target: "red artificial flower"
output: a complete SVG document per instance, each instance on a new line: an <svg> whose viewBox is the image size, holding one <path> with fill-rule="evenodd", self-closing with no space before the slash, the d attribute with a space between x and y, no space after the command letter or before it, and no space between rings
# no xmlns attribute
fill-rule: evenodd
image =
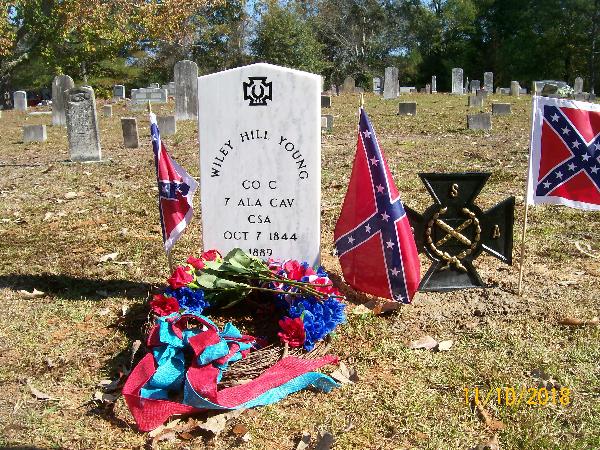
<svg viewBox="0 0 600 450"><path fill-rule="evenodd" d="M329 295L334 294L337 292L332 283L330 279L324 277L320 277L312 280L311 284L313 284L315 288L318 292L324 293Z"/></svg>
<svg viewBox="0 0 600 450"><path fill-rule="evenodd" d="M186 262L194 267L195 269L200 270L204 268L205 264L202 258L195 258L191 256L189 256Z"/></svg>
<svg viewBox="0 0 600 450"><path fill-rule="evenodd" d="M204 252L201 256L201 258L205 261L212 261L223 258L219 251L212 249L214 250L209 250Z"/></svg>
<svg viewBox="0 0 600 450"><path fill-rule="evenodd" d="M188 269L181 266L178 266L175 270L172 275L168 280L168 282L172 289L177 289L181 287L187 286L194 279L192 275L186 270Z"/></svg>
<svg viewBox="0 0 600 450"><path fill-rule="evenodd" d="M303 268L300 263L296 260L288 260L283 266L283 268L287 274L287 278L294 280L300 280L303 275Z"/></svg>
<svg viewBox="0 0 600 450"><path fill-rule="evenodd" d="M279 325L282 331L278 332L278 336L280 337L281 341L287 343L291 347L300 347L304 344L306 337L305 331L302 319L298 317L299 318L292 319L288 317L285 317L279 321Z"/></svg>
<svg viewBox="0 0 600 450"><path fill-rule="evenodd" d="M153 299L150 303L150 306L153 312L159 316L166 316L174 312L179 311L180 307L178 302L176 298L172 297L168 297L163 295L154 295Z"/></svg>

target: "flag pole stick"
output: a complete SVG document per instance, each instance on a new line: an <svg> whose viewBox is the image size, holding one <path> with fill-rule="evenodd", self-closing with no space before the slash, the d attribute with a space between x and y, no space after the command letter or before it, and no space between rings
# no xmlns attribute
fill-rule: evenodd
<svg viewBox="0 0 600 450"><path fill-rule="evenodd" d="M148 113L152 113L151 104L150 100L148 100L147 105L147 109Z"/></svg>
<svg viewBox="0 0 600 450"><path fill-rule="evenodd" d="M533 101L531 119L530 149L529 154L527 172L527 177L525 193L525 209L523 226L521 236L520 261L517 292L519 297L523 295L523 276L525 257L525 252L526 248L525 243L528 220L528 216L529 204L528 200L529 194L529 186L531 174L530 164L531 166L531 148L533 140L533 123L535 119L536 109L536 101L534 96Z"/></svg>
<svg viewBox="0 0 600 450"><path fill-rule="evenodd" d="M360 107L361 109L364 108L364 95L361 91L360 96Z"/></svg>
<svg viewBox="0 0 600 450"><path fill-rule="evenodd" d="M522 229L521 239L520 256L520 262L518 282L518 296L522 296L523 292L523 275L525 255L525 242L526 234L528 219L528 213L529 205L526 198L526 204L525 208L524 221Z"/></svg>
<svg viewBox="0 0 600 450"><path fill-rule="evenodd" d="M167 257L169 270L169 274L172 274L174 269L173 260L171 252L171 250L167 251Z"/></svg>

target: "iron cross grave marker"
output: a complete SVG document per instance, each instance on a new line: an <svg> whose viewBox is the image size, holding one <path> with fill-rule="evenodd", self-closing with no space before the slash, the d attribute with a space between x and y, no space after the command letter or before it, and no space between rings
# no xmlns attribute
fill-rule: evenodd
<svg viewBox="0 0 600 450"><path fill-rule="evenodd" d="M484 251L508 264L512 264L513 228L515 198L510 197L484 212L473 202L491 175L488 173L424 173L418 174L435 202L422 215L409 208L405 209L414 232L416 244L419 252L424 251L433 262L421 282L419 289L423 291L442 291L485 286L472 263Z"/></svg>

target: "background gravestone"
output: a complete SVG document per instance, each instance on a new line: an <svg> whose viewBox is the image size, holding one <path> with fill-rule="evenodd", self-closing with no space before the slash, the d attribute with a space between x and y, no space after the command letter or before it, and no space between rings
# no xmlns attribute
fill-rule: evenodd
<svg viewBox="0 0 600 450"><path fill-rule="evenodd" d="M386 67L385 70L384 87L383 85L384 93L384 99L393 99L399 97L399 72L398 68L394 67Z"/></svg>
<svg viewBox="0 0 600 450"><path fill-rule="evenodd" d="M65 107L65 92L75 86L71 77L67 75L58 75L53 79L52 86L52 126L66 126Z"/></svg>
<svg viewBox="0 0 600 450"><path fill-rule="evenodd" d="M328 132L332 131L333 127L333 115L322 115L321 118L321 129Z"/></svg>
<svg viewBox="0 0 600 450"><path fill-rule="evenodd" d="M174 67L175 95L175 114L176 120L196 120L198 112L198 97L197 93L198 73L198 67L195 62L187 60L183 60L176 63Z"/></svg>
<svg viewBox="0 0 600 450"><path fill-rule="evenodd" d="M383 85L381 77L374 77L372 78L373 86L373 93L377 95L380 95L382 92L382 85Z"/></svg>
<svg viewBox="0 0 600 450"><path fill-rule="evenodd" d="M26 92L24 91L14 91L13 96L14 110L23 112L27 111L27 101Z"/></svg>
<svg viewBox="0 0 600 450"><path fill-rule="evenodd" d="M484 88L487 92L492 93L494 92L493 85L493 72L484 72Z"/></svg>
<svg viewBox="0 0 600 450"><path fill-rule="evenodd" d="M468 106L471 107L483 107L483 100L484 100L483 96L474 95L470 95L468 98Z"/></svg>
<svg viewBox="0 0 600 450"><path fill-rule="evenodd" d="M475 94L481 87L481 85L480 80L471 80L469 87L470 93Z"/></svg>
<svg viewBox="0 0 600 450"><path fill-rule="evenodd" d="M125 90L125 86L123 85L114 85L113 88L113 93L112 95L113 101L117 101L125 99L126 95Z"/></svg>
<svg viewBox="0 0 600 450"><path fill-rule="evenodd" d="M43 142L47 140L46 125L24 125L23 128L23 143L34 142Z"/></svg>
<svg viewBox="0 0 600 450"><path fill-rule="evenodd" d="M520 94L520 86L518 81L511 81L510 90L510 95L513 96L517 96L517 98Z"/></svg>
<svg viewBox="0 0 600 450"><path fill-rule="evenodd" d="M454 94L463 94L463 69L461 68L453 68L452 71L452 80L451 93Z"/></svg>
<svg viewBox="0 0 600 450"><path fill-rule="evenodd" d="M409 115L413 116L416 115L417 109L417 103L415 102L400 102L399 105L399 109L398 114L401 115Z"/></svg>
<svg viewBox="0 0 600 450"><path fill-rule="evenodd" d="M157 116L157 125L160 131L160 136L165 136L174 135L177 130L176 123L176 119L174 115L170 115L168 116Z"/></svg>
<svg viewBox="0 0 600 450"><path fill-rule="evenodd" d="M327 95L321 95L321 107L323 108L327 108L331 107L331 96Z"/></svg>
<svg viewBox="0 0 600 450"><path fill-rule="evenodd" d="M477 130L492 130L491 117L490 113L481 113L479 114L471 114L467 115L467 125L468 129Z"/></svg>
<svg viewBox="0 0 600 450"><path fill-rule="evenodd" d="M575 77L574 85L573 90L574 88L574 94L581 94L583 91L583 80L581 77L577 77L576 79Z"/></svg>
<svg viewBox="0 0 600 450"><path fill-rule="evenodd" d="M137 119L133 117L129 118L125 117L121 119L122 132L123 140L123 144L125 148L139 148L139 137L137 123Z"/></svg>
<svg viewBox="0 0 600 450"><path fill-rule="evenodd" d="M345 93L353 93L355 89L356 85L355 84L355 79L351 76L347 76L344 80L342 87L342 92Z"/></svg>
<svg viewBox="0 0 600 450"><path fill-rule="evenodd" d="M321 111L320 106L320 76L313 74L272 65L260 63L199 77L198 84L201 198L204 248L216 248L225 253L238 246L257 257L293 258L313 264L320 260Z"/></svg>
<svg viewBox="0 0 600 450"><path fill-rule="evenodd" d="M71 161L97 161L101 160L101 151L95 99L93 89L89 87L81 87L77 88L72 88L65 92L65 111L70 157Z"/></svg>
<svg viewBox="0 0 600 450"><path fill-rule="evenodd" d="M509 103L493 103L492 106L492 114L495 115L507 115L511 114L511 104Z"/></svg>
<svg viewBox="0 0 600 450"><path fill-rule="evenodd" d="M437 78L434 74L431 79L431 93L437 93Z"/></svg>
<svg viewBox="0 0 600 450"><path fill-rule="evenodd" d="M102 109L103 113L103 117L107 118L111 118L113 114L113 109L112 105L104 105Z"/></svg>

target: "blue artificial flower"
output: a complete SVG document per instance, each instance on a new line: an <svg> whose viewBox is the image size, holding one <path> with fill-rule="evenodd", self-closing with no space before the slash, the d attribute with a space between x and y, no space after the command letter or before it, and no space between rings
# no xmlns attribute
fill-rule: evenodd
<svg viewBox="0 0 600 450"><path fill-rule="evenodd" d="M194 313L202 314L203 310L210 307L210 303L207 302L204 297L204 291L201 289L192 289L188 287L183 287L176 289L167 289L165 292L166 294L174 297L178 300L180 307Z"/></svg>
<svg viewBox="0 0 600 450"><path fill-rule="evenodd" d="M340 324L346 321L344 310L345 305L334 298L329 298L324 301L319 300L314 297L302 297L292 301L287 314L291 318L295 318L299 317L303 320L306 336L304 348L309 351L313 348L316 342L323 339L330 333Z"/></svg>

